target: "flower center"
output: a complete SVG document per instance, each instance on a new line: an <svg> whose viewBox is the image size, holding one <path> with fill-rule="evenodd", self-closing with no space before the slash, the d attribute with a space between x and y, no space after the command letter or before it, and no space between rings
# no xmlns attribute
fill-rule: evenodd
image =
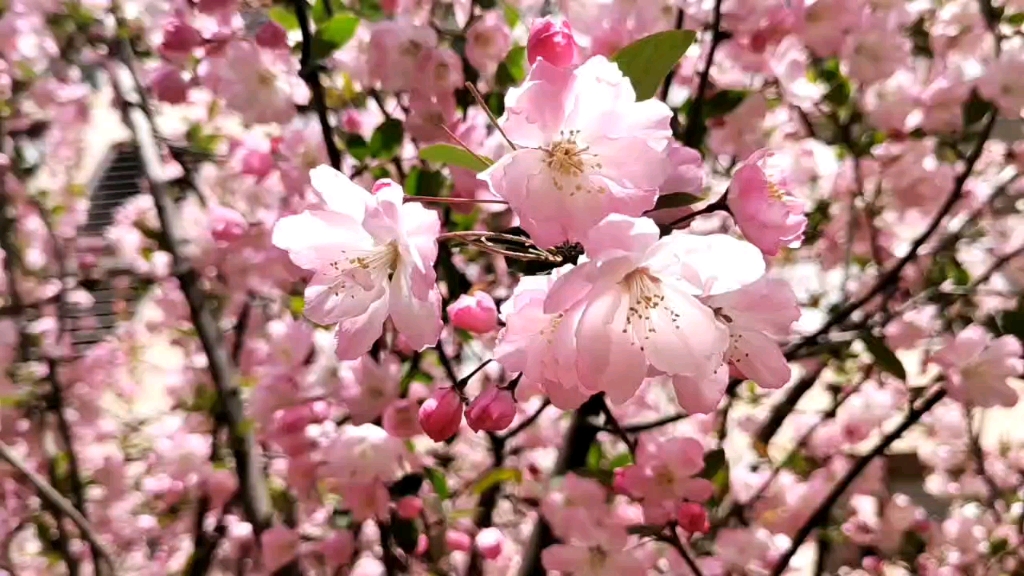
<svg viewBox="0 0 1024 576"><path fill-rule="evenodd" d="M545 163L552 173L553 186L562 193L568 189L570 197L580 192L603 192L604 188L590 182L585 173L590 169L602 169L601 164L585 157L594 155L588 152L588 147L580 145L576 140L579 130L570 130L567 135L563 130L559 139L553 141L549 148L541 148L547 155Z"/></svg>
<svg viewBox="0 0 1024 576"><path fill-rule="evenodd" d="M368 254L349 259L350 264L355 267L372 273L377 272L386 271L389 276L396 270L399 257L399 250L397 244L393 241L373 249Z"/></svg>
<svg viewBox="0 0 1024 576"><path fill-rule="evenodd" d="M620 282L620 286L626 291L629 299L626 322L626 326L623 331L631 331L636 339L640 341L641 351L644 347L642 341L650 340L650 335L657 332L652 320L652 313L662 307L665 300L661 287L661 281L651 275L647 268L639 268L627 274ZM673 322L678 321L678 314L668 311Z"/></svg>
<svg viewBox="0 0 1024 576"><path fill-rule="evenodd" d="M562 176L579 177L584 173L585 164L581 154L586 150L580 148L574 140L559 140L554 142L548 152L548 157L546 162L549 168Z"/></svg>
<svg viewBox="0 0 1024 576"><path fill-rule="evenodd" d="M397 244L392 241L356 256L341 259L331 262L329 266L335 275L334 282L331 287L334 294L339 296L348 290L352 282L365 290L371 289L375 283L379 282L381 276L385 276L390 281L397 267L400 254Z"/></svg>
<svg viewBox="0 0 1024 576"><path fill-rule="evenodd" d="M768 178L767 185L769 194L774 200L781 201L785 199L785 193L775 182Z"/></svg>

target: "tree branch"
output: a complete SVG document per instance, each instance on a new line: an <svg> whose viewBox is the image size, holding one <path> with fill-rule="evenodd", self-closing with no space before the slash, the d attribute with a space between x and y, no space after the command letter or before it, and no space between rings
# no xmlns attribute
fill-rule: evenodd
<svg viewBox="0 0 1024 576"><path fill-rule="evenodd" d="M878 442L871 451L858 459L833 488L811 516L794 535L791 545L774 566L771 576L781 576L798 549L815 528L827 521L831 509L858 477L876 457L881 455L912 426L916 423L941 400L946 396L946 390L939 385L917 408L912 409L898 426Z"/></svg>
<svg viewBox="0 0 1024 576"><path fill-rule="evenodd" d="M697 89L691 100L690 107L687 114L687 121L683 136L683 144L698 150L704 138L706 130L703 114L704 99L709 88L710 74L715 54L719 45L726 37L721 31L722 11L722 0L715 0L713 13L711 42L705 66L701 73Z"/></svg>
<svg viewBox="0 0 1024 576"><path fill-rule="evenodd" d="M220 331L208 303L212 301L200 285L200 277L182 255L177 208L173 202L161 174L160 156L153 133L154 129L148 111L142 108L138 95L139 89L128 80L131 76L131 47L122 42L120 61L111 61L108 67L115 92L121 102L123 117L139 146L145 180L152 195L161 227L161 243L173 259L174 273L189 307L191 317L209 364L209 370L226 421L230 445L240 483L243 508L257 538L272 520L273 511L262 467L261 458L250 427L246 425L244 411L232 364L224 345Z"/></svg>
<svg viewBox="0 0 1024 576"><path fill-rule="evenodd" d="M328 117L325 90L320 81L319 64L313 61L313 34L310 28L308 12L308 5L306 0L294 0L293 4L300 29L302 37L300 64L300 74L307 84L310 90L314 107L316 111L322 131L324 142L332 168L341 170L341 154L334 137L334 132ZM329 5L330 1L325 1L324 5Z"/></svg>

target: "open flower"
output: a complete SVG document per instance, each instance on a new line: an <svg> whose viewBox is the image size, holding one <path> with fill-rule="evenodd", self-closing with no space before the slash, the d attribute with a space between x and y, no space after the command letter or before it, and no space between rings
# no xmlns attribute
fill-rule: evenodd
<svg viewBox="0 0 1024 576"><path fill-rule="evenodd" d="M783 246L797 247L803 239L807 222L803 203L792 195L772 153L765 150L760 150L750 155L736 171L729 189L728 206L744 237L769 256L775 256Z"/></svg>
<svg viewBox="0 0 1024 576"><path fill-rule="evenodd" d="M1024 370L1021 341L1011 335L994 338L983 326L972 324L960 332L932 357L932 361L943 368L948 378L948 386L950 397L958 401L981 407L1012 406L1018 402L1018 395L1007 383L1008 378L1020 375Z"/></svg>
<svg viewBox="0 0 1024 576"><path fill-rule="evenodd" d="M437 238L440 228L438 214L415 203L404 204L402 187L388 179L377 182L372 195L332 168L321 165L310 172L311 183L326 204L327 210L314 210L283 218L274 226L273 245L286 250L296 266L316 272L305 290L305 315L312 321L325 325L336 325L337 356L345 360L353 360L366 353L382 333L384 321L389 317L411 347L421 349L436 343L441 330L440 301L433 265L437 255Z"/></svg>
<svg viewBox="0 0 1024 576"><path fill-rule="evenodd" d="M544 312L550 314L568 311L575 306L582 307L576 329L577 369L581 385L592 392L605 392L613 402L624 402L634 395L650 369L669 375L687 375L698 379L710 377L721 367L729 342L729 328L697 297L734 290L759 278L765 270L762 255L752 245L724 235L694 236L677 231L659 240L659 228L649 219L611 215L596 226L583 244L590 259L560 277L552 287L545 301Z"/></svg>
<svg viewBox="0 0 1024 576"><path fill-rule="evenodd" d="M567 241L580 241L605 216L614 213L637 216L654 206L659 188L671 169L666 148L672 137L670 126L671 110L662 102L652 99L639 102L630 82L615 65L603 57L594 57L575 69L556 67L540 59L521 87L508 90L505 114L498 123L519 149L503 157L480 176L497 196L507 200L534 242L545 248Z"/></svg>

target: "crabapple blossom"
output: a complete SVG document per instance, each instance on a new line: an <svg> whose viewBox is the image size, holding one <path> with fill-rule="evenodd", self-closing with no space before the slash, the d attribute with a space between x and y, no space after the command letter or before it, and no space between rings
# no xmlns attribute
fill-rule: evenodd
<svg viewBox="0 0 1024 576"><path fill-rule="evenodd" d="M471 25L466 32L466 47L465 52L468 62L479 72L485 76L493 75L499 64L504 60L512 46L512 39L511 32L503 17L496 11L488 11Z"/></svg>
<svg viewBox="0 0 1024 576"><path fill-rule="evenodd" d="M254 43L246 41L232 41L213 57L203 61L200 77L203 84L220 97L232 108L238 111L245 121L253 123L286 123L295 116L295 105L308 102L309 94L307 86L297 75L298 69L297 64L288 54L264 49Z"/></svg>
<svg viewBox="0 0 1024 576"><path fill-rule="evenodd" d="M327 325L336 324L337 354L340 359L356 359L368 350L381 333L388 316L413 347L423 348L436 342L441 328L440 301L432 265L437 255L438 215L418 204L403 204L403 192L400 186L388 180L378 182L372 195L338 172L325 165L311 171L310 177L327 210L307 210L300 214L283 218L274 227L273 244L287 252L296 265L315 272L305 292L307 317L317 323Z"/></svg>
<svg viewBox="0 0 1024 576"><path fill-rule="evenodd" d="M668 375L684 375L698 379L711 376L720 368L729 344L729 328L698 297L734 290L757 279L764 271L764 261L754 246L724 235L696 237L678 231L660 239L657 226L647 218L632 218L612 214L597 225L583 243L589 259L557 279L545 299L544 313L566 313L575 307L580 309L576 330L577 370L582 388L595 392L605 392L613 402L624 402L634 395L651 367Z"/></svg>
<svg viewBox="0 0 1024 576"><path fill-rule="evenodd" d="M659 100L638 101L630 83L615 64L598 55L574 69L558 68L544 61L534 65L522 87L510 90L506 99L506 111L498 123L518 149L500 159L480 175L495 195L507 201L534 242L543 248L568 241L580 241L604 217L613 213L637 216L654 206L659 187L671 171L666 148L671 137L669 122L671 111Z"/></svg>
<svg viewBox="0 0 1024 576"><path fill-rule="evenodd" d="M447 313L453 326L473 333L482 334L490 332L497 329L498 311L493 299L487 292L477 292L470 294L463 294L447 307Z"/></svg>
<svg viewBox="0 0 1024 576"><path fill-rule="evenodd" d="M516 416L516 403L511 391L507 388L491 387L485 391L472 401L467 408L465 414L467 424L475 431L484 430L494 432L503 430L509 427Z"/></svg>
<svg viewBox="0 0 1024 576"><path fill-rule="evenodd" d="M419 408L419 423L423 430L429 437L438 442L449 439L457 433L461 425L463 416L463 402L458 393L453 388L438 388L431 397L427 398Z"/></svg>
<svg viewBox="0 0 1024 576"><path fill-rule="evenodd" d="M728 206L739 228L746 238L769 256L775 256L782 247L796 247L802 241L807 223L802 202L793 196L789 190L785 175L776 168L773 154L765 150L760 150L750 155L736 170L729 188Z"/></svg>
<svg viewBox="0 0 1024 576"><path fill-rule="evenodd" d="M530 65L535 65L537 60L541 59L557 67L567 67L572 65L579 51L568 20L547 16L532 22L527 47L527 58Z"/></svg>
<svg viewBox="0 0 1024 576"><path fill-rule="evenodd" d="M983 326L972 324L947 340L944 346L932 356L931 361L943 369L949 380L950 397L964 403L982 407L1011 406L1018 402L1018 394L1007 382L1008 378L1019 376L1024 370L1024 351L1019 340L1011 335L994 338Z"/></svg>

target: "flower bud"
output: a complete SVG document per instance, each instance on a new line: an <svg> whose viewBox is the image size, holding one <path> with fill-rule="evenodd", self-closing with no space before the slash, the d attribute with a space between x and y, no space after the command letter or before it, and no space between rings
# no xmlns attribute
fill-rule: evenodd
<svg viewBox="0 0 1024 576"><path fill-rule="evenodd" d="M173 20L164 27L163 34L163 40L159 48L162 55L169 58L185 57L195 49L203 44L203 38L199 31L190 25L179 20Z"/></svg>
<svg viewBox="0 0 1024 576"><path fill-rule="evenodd" d="M450 321L454 327L478 334L490 332L497 328L498 310L492 297L487 292L476 292L472 294L463 294L454 302L448 306L447 310Z"/></svg>
<svg viewBox="0 0 1024 576"><path fill-rule="evenodd" d="M490 560L494 560L500 556L503 549L504 541L504 536L498 528L488 527L480 531L474 539L474 543L483 558Z"/></svg>
<svg viewBox="0 0 1024 576"><path fill-rule="evenodd" d="M298 551L299 539L298 534L288 527L278 525L269 528L263 532L260 538L260 546L262 562L267 573L272 573L290 562L296 555Z"/></svg>
<svg viewBox="0 0 1024 576"><path fill-rule="evenodd" d="M529 64L533 65L540 57L554 66L565 67L572 65L576 58L577 52L577 45L568 21L560 18L546 17L533 21L527 44L527 56Z"/></svg>
<svg viewBox="0 0 1024 576"><path fill-rule="evenodd" d="M254 37L256 43L263 48L272 49L288 49L288 39L286 30L279 24L273 21L268 21L257 31Z"/></svg>
<svg viewBox="0 0 1024 576"><path fill-rule="evenodd" d="M466 412L466 421L474 431L484 430L494 432L503 430L510 426L516 415L516 404L511 392L506 389L491 387L471 402Z"/></svg>
<svg viewBox="0 0 1024 576"><path fill-rule="evenodd" d="M411 520L419 517L420 513L423 509L423 502L419 497L413 496L407 496L400 499L396 504L396 511L399 517L407 520Z"/></svg>
<svg viewBox="0 0 1024 576"><path fill-rule="evenodd" d="M209 209L209 214L211 234L216 242L223 243L228 243L238 239L247 231L248 224L243 216L233 209L222 205L212 205Z"/></svg>
<svg viewBox="0 0 1024 576"><path fill-rule="evenodd" d="M447 548L451 551L455 551L466 552L470 550L472 542L468 534L457 530L448 530L446 533L446 542Z"/></svg>
<svg viewBox="0 0 1024 576"><path fill-rule="evenodd" d="M206 479L206 487L210 500L210 504L213 509L218 509L225 505L234 494L238 487L238 481L236 476L232 471L224 469L219 469L211 472Z"/></svg>
<svg viewBox="0 0 1024 576"><path fill-rule="evenodd" d="M173 66L167 65L163 65L154 72L150 79L150 88L157 99L170 104L180 104L186 101L189 87L188 82L184 79L180 70Z"/></svg>
<svg viewBox="0 0 1024 576"><path fill-rule="evenodd" d="M419 423L426 434L437 443L449 439L457 433L462 421L463 411L462 401L457 392L451 388L438 388L421 406L419 412Z"/></svg>
<svg viewBox="0 0 1024 576"><path fill-rule="evenodd" d="M681 529L690 534L702 534L710 531L710 526L706 509L700 504L692 502L684 502L679 507L677 511L677 520Z"/></svg>

